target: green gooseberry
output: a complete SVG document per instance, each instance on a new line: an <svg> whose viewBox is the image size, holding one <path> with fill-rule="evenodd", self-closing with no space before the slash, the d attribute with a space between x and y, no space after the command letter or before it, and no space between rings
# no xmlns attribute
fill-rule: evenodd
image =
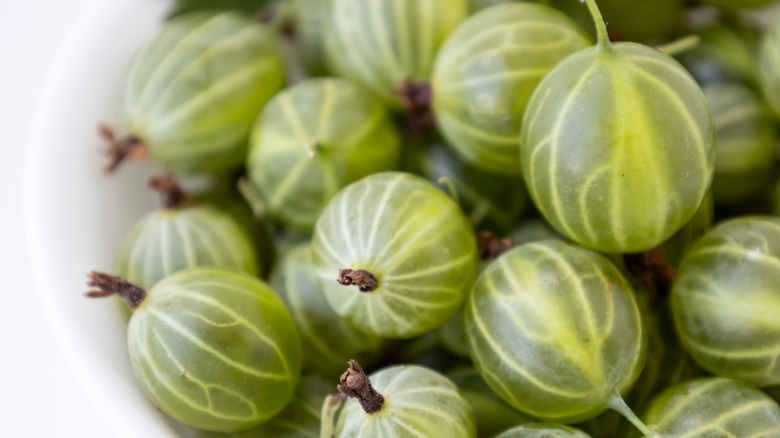
<svg viewBox="0 0 780 438"><path fill-rule="evenodd" d="M340 377L339 391L350 398L344 404L335 424L335 436L340 438L351 437L390 438L423 437L476 438L476 428L473 414L469 405L458 392L457 387L443 375L433 370L415 365L397 365L385 368L367 376L355 361L350 361L350 368Z"/></svg>
<svg viewBox="0 0 780 438"><path fill-rule="evenodd" d="M608 260L599 254L556 240L547 240L515 247L487 266L478 279L466 304L466 328L474 363L485 380L502 399L517 409L544 421L570 423L591 419L608 408L616 409L634 422L638 421L621 397L633 384L645 363L646 339L632 286Z"/></svg>
<svg viewBox="0 0 780 438"><path fill-rule="evenodd" d="M259 192L269 213L283 224L305 232L310 232L325 205L342 187L372 173L395 169L400 159L400 140L384 106L363 88L348 80L335 78L316 78L302 81L276 95L265 108L254 126L251 139L251 148L247 164L249 178Z"/></svg>
<svg viewBox="0 0 780 438"><path fill-rule="evenodd" d="M609 253L641 252L653 248L671 236L691 218L707 193L714 169L715 131L708 104L700 88L682 66L656 49L633 43L610 43L606 28L594 0L586 0L598 29L598 43L567 58L543 79L531 98L524 118L521 142L521 160L528 191L543 216L565 236L586 247Z"/></svg>
<svg viewBox="0 0 780 438"><path fill-rule="evenodd" d="M725 378L709 377L690 381L667 389L652 400L643 417L648 427L661 437L710 438L711 437L771 437L780 436L780 405L761 391L743 382Z"/></svg>
<svg viewBox="0 0 780 438"><path fill-rule="evenodd" d="M456 385L461 396L470 404L475 417L478 437L493 437L503 431L517 425L536 421L531 417L520 412L513 408L496 395L484 381L476 369L470 367L463 369L459 369L448 374L448 378Z"/></svg>
<svg viewBox="0 0 780 438"><path fill-rule="evenodd" d="M322 75L326 73L326 65L323 18L327 16L328 1L319 0L292 0L292 6L296 19L296 30L295 46L307 73L311 75Z"/></svg>
<svg viewBox="0 0 780 438"><path fill-rule="evenodd" d="M300 332L303 346L304 367L323 374L332 374L342 370L345 358L355 357L367 362L375 358L383 345L382 340L375 336L358 332L338 315L329 305L317 281L310 244L299 244L285 251L270 280L270 284L286 304Z"/></svg>
<svg viewBox="0 0 780 438"><path fill-rule="evenodd" d="M743 380L757 386L780 385L780 288L780 218L753 216L734 219L720 223L701 238L686 254L673 287L671 301L676 329L682 344L701 367L717 375Z"/></svg>
<svg viewBox="0 0 780 438"><path fill-rule="evenodd" d="M591 45L591 37L564 13L548 6L529 3L509 3L492 7L478 13L459 26L446 41L437 58L433 78L433 110L441 132L462 159L487 171L500 174L519 176L522 170L518 146L522 129L523 115L531 95L544 76L566 57Z"/></svg>
<svg viewBox="0 0 780 438"><path fill-rule="evenodd" d="M527 197L524 190L516 190L524 184L521 177L495 175L460 160L450 148L443 144L437 143L427 148L420 159L420 173L433 182L438 182L445 178L451 182L460 205L475 228L482 230L490 230L500 233L508 232L516 224L528 205Z"/></svg>
<svg viewBox="0 0 780 438"><path fill-rule="evenodd" d="M163 208L149 213L136 223L121 245L115 271L119 276L144 289L148 289L164 278L175 272L198 266L212 266L239 269L251 275L258 275L258 259L254 245L247 232L234 216L210 205L189 203L187 197L171 176L151 178L150 185L161 192L163 200Z"/></svg>
<svg viewBox="0 0 780 438"><path fill-rule="evenodd" d="M757 39L753 31L746 28L739 28L722 24L716 24L696 32L700 39L698 45L675 55L675 58L679 60L700 84L708 84L716 82L738 82L752 84L757 83L758 73L756 65L755 47Z"/></svg>
<svg viewBox="0 0 780 438"><path fill-rule="evenodd" d="M189 173L216 173L239 167L246 154L246 141L253 122L265 104L284 85L284 73L281 55L274 35L249 17L234 11L222 12L195 12L182 15L166 23L156 37L146 45L136 57L129 72L124 101L124 114L129 137L112 142L112 161L108 168L112 171L126 155L135 156L139 148L145 148L151 160L176 172Z"/></svg>
<svg viewBox="0 0 780 438"><path fill-rule="evenodd" d="M778 117L780 117L780 19L779 17L763 36L760 43L758 64L759 66L759 81L766 98L774 110Z"/></svg>
<svg viewBox="0 0 780 438"><path fill-rule="evenodd" d="M710 104L717 129L717 139L715 167L712 189L716 202L720 204L733 204L745 201L770 183L774 167L775 149L778 138L774 118L764 107L759 97L747 86L736 83L718 83L703 86L703 91Z"/></svg>
<svg viewBox="0 0 780 438"><path fill-rule="evenodd" d="M366 177L340 191L328 204L316 224L312 242L313 256L319 283L331 307L351 325L361 331L388 338L410 338L439 326L458 311L473 283L477 268L477 251L476 240L470 224L456 203L434 185L422 178L403 172L383 172Z"/></svg>
<svg viewBox="0 0 780 438"><path fill-rule="evenodd" d="M133 310L128 327L128 349L131 363L139 384L144 392L164 413L189 426L207 430L227 432L247 429L263 423L281 411L291 400L301 372L301 343L294 321L282 302L266 284L241 272L209 267L199 267L171 274L147 291L120 278L96 272L90 273L88 285L94 288L86 294L90 297L121 296Z"/></svg>
<svg viewBox="0 0 780 438"><path fill-rule="evenodd" d="M401 107L401 100L397 92L404 81L428 80L432 72L437 51L447 37L467 15L467 0L330 0L326 28L326 51L329 67L337 75L357 81L382 98L385 103L396 109Z"/></svg>
<svg viewBox="0 0 780 438"><path fill-rule="evenodd" d="M530 423L514 427L496 436L495 438L588 438L591 436L586 433L577 429L563 425L550 423Z"/></svg>

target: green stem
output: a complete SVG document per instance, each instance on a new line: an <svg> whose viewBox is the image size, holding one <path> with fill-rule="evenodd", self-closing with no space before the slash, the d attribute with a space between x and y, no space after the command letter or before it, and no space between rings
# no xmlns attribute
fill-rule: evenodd
<svg viewBox="0 0 780 438"><path fill-rule="evenodd" d="M335 426L339 411L346 397L341 394L330 395L325 398L321 411L320 434L320 438L335 438Z"/></svg>
<svg viewBox="0 0 780 438"><path fill-rule="evenodd" d="M686 51L695 47L700 43L700 37L696 35L690 35L655 47L662 52L670 56L673 56Z"/></svg>
<svg viewBox="0 0 780 438"><path fill-rule="evenodd" d="M606 26L601 13L596 3L596 0L580 0L585 2L589 10L594 21L597 33L597 45L605 49L611 48L612 45L609 38Z"/></svg>
<svg viewBox="0 0 780 438"><path fill-rule="evenodd" d="M657 438L661 438L661 435L653 432L642 422L625 402L619 393L615 393L606 404L612 409L616 411L628 420L646 437Z"/></svg>

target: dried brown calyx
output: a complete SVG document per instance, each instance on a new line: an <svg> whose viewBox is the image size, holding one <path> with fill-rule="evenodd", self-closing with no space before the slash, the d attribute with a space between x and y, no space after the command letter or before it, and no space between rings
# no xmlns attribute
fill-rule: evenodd
<svg viewBox="0 0 780 438"><path fill-rule="evenodd" d="M515 245L511 238L499 238L491 231L482 231L477 235L479 256L481 261L497 259L502 254L513 248Z"/></svg>
<svg viewBox="0 0 780 438"><path fill-rule="evenodd" d="M106 125L99 125L98 129L99 135L109 144L106 153L109 157L109 162L105 169L106 174L114 172L125 159L129 158L136 161L140 161L144 159L148 156L148 150L145 144L138 137L131 135L121 138L117 138L113 129Z"/></svg>
<svg viewBox="0 0 780 438"><path fill-rule="evenodd" d="M100 298L115 295L119 296L125 300L131 309L136 309L143 301L147 295L146 291L119 277L95 271L93 271L88 274L87 286L95 288L86 292L85 296L92 298Z"/></svg>
<svg viewBox="0 0 780 438"><path fill-rule="evenodd" d="M673 282L677 275L676 270L667 263L665 252L658 250L651 250L642 253L624 254L623 259L625 265L629 272L647 288L650 294L652 303L656 303L665 299L669 296Z"/></svg>
<svg viewBox="0 0 780 438"><path fill-rule="evenodd" d="M356 398L365 412L369 414L374 413L380 410L384 403L384 397L374 389L367 375L355 360L350 360L348 369L344 372L340 378L340 383L337 388L341 394L351 398Z"/></svg>
<svg viewBox="0 0 780 438"><path fill-rule="evenodd" d="M433 130L435 123L435 119L431 109L433 94L430 82L426 81L416 82L411 79L407 79L402 82L397 91L403 105L404 109L405 122L407 131L411 136L419 139L424 137Z"/></svg>
<svg viewBox="0 0 780 438"><path fill-rule="evenodd" d="M345 286L356 285L361 292L370 292L376 290L378 286L378 282L375 276L369 272L364 270L340 269L338 278L337 280L340 284Z"/></svg>
<svg viewBox="0 0 780 438"><path fill-rule="evenodd" d="M173 209L181 207L187 204L191 201L188 195L183 190L176 179L173 175L168 174L161 176L154 176L149 179L148 183L149 187L159 192L161 197L161 203L163 208L168 209Z"/></svg>

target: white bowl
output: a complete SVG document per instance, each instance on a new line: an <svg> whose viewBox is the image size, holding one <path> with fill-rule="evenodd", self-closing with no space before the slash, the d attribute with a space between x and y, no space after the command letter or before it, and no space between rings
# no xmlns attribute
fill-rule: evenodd
<svg viewBox="0 0 780 438"><path fill-rule="evenodd" d="M137 219L156 205L156 197L146 189L145 182L152 169L144 166L128 165L109 177L101 171L106 162L95 126L103 121L120 128L119 111L124 78L133 55L161 24L166 10L172 2L157 0L108 0L92 2L79 19L64 43L45 84L31 130L26 173L26 220L29 248L35 276L46 315L51 324L58 342L78 380L95 407L119 436L152 438L177 436L173 425L148 401L135 381L126 349L126 312L113 300L89 300L84 298L86 274L92 269L111 271L121 239Z"/></svg>

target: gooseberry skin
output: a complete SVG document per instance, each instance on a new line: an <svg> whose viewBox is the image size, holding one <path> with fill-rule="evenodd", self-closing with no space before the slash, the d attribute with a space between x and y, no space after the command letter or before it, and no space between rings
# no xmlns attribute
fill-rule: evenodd
<svg viewBox="0 0 780 438"><path fill-rule="evenodd" d="M174 273L155 285L140 306L134 310L128 325L128 347L132 365L141 388L162 411L187 425L207 430L228 432L247 429L265 422L283 409L291 400L301 372L301 344L294 321L282 302L265 283L237 271L201 267Z"/></svg>
<svg viewBox="0 0 780 438"><path fill-rule="evenodd" d="M670 388L654 398L643 416L645 423L661 437L704 438L718 436L730 436L744 438L774 437L780 435L780 406L761 391L743 382L725 378L710 377L693 380ZM642 436L636 433L631 436Z"/></svg>
<svg viewBox="0 0 780 438"><path fill-rule="evenodd" d="M518 145L522 128L523 115L533 91L547 73L566 57L591 45L593 41L575 22L561 12L551 7L529 3L510 3L491 7L471 17L460 25L445 42L437 57L433 80L433 107L438 127L462 159L485 170L499 174L519 176L522 170Z"/></svg>
<svg viewBox="0 0 780 438"><path fill-rule="evenodd" d="M350 357L367 362L378 354L383 343L380 338L357 331L345 321L331 308L321 290L315 273L310 244L301 244L288 249L281 259L270 279L270 284L286 304L300 332L303 346L304 367L326 374L336 374L343 370L345 357Z"/></svg>
<svg viewBox="0 0 780 438"><path fill-rule="evenodd" d="M778 117L780 117L780 17L774 23L766 32L762 38L760 43L758 59L759 71L759 80L765 97L769 102Z"/></svg>
<svg viewBox="0 0 780 438"><path fill-rule="evenodd" d="M518 426L503 432L494 438L588 438L591 436L584 432L567 426L549 423L531 423Z"/></svg>
<svg viewBox="0 0 780 438"><path fill-rule="evenodd" d="M701 90L690 75L674 60L655 49L632 43L620 43L607 46L600 42L596 47L578 52L560 63L538 86L528 106L523 123L521 154L524 175L530 195L545 218L563 234L583 246L604 252L627 253L646 251L666 240L691 218L706 194L711 182L714 168L715 128L708 104Z"/></svg>
<svg viewBox="0 0 780 438"><path fill-rule="evenodd" d="M305 232L310 232L325 205L344 186L372 173L391 170L397 167L400 157L400 140L384 106L365 89L346 79L322 78L304 80L276 95L266 106L254 125L247 168L249 177L260 193L270 214L282 223Z"/></svg>
<svg viewBox="0 0 780 438"><path fill-rule="evenodd" d="M159 210L149 213L136 224L125 239L120 249L116 270L119 276L144 289L149 289L162 279L175 272L198 266L213 266L239 269L251 275L257 275L258 265L256 252L247 233L233 217L213 207L206 205L194 206Z"/></svg>
<svg viewBox="0 0 780 438"><path fill-rule="evenodd" d="M441 190L422 178L403 172L385 172L369 176L346 187L330 201L316 224L312 242L313 256L320 286L331 307L350 324L361 331L388 338L409 338L441 325L460 308L476 276L477 264L476 240L470 224L457 205ZM336 281L340 270L345 268L369 271L378 281L378 288L370 292L361 292L354 286L343 286Z"/></svg>
<svg viewBox="0 0 780 438"><path fill-rule="evenodd" d="M347 399L336 424L336 438L356 437L389 438L430 437L467 438L476 437L476 428L473 414L469 405L458 392L457 387L444 376L433 370L415 365L396 365L372 373L369 378L374 389L385 398L384 403L380 410L371 414L366 414L356 399Z"/></svg>
<svg viewBox="0 0 780 438"><path fill-rule="evenodd" d="M686 349L701 367L717 375L743 380L757 386L780 385L780 288L780 218L755 216L738 218L721 223L706 234L686 254L673 287L671 301L675 324L679 338Z"/></svg>
<svg viewBox="0 0 780 438"><path fill-rule="evenodd" d="M215 173L239 166L246 156L246 140L253 122L265 104L284 84L283 62L274 35L247 16L234 12L197 12L182 15L166 23L159 34L142 49L131 66L125 92L124 112L128 131L147 146L150 159L174 171L184 173Z"/></svg>
<svg viewBox="0 0 780 438"><path fill-rule="evenodd" d="M467 0L331 0L326 27L326 50L329 67L335 74L361 83L394 109L402 105L396 90L407 79L418 81L430 79L437 51L447 37L467 15Z"/></svg>
<svg viewBox="0 0 780 438"><path fill-rule="evenodd" d="M613 398L629 390L645 362L646 340L632 286L607 259L596 253L555 240L546 240L517 247L505 253L487 267L479 277L466 304L466 329L475 365L491 388L505 401L517 409L544 421L571 423L594 417L606 409Z"/></svg>
<svg viewBox="0 0 780 438"><path fill-rule="evenodd" d="M712 189L716 202L723 204L743 202L769 184L772 175L777 137L775 122L758 97L749 87L736 83L707 84L703 89L711 107L717 130L717 148Z"/></svg>

